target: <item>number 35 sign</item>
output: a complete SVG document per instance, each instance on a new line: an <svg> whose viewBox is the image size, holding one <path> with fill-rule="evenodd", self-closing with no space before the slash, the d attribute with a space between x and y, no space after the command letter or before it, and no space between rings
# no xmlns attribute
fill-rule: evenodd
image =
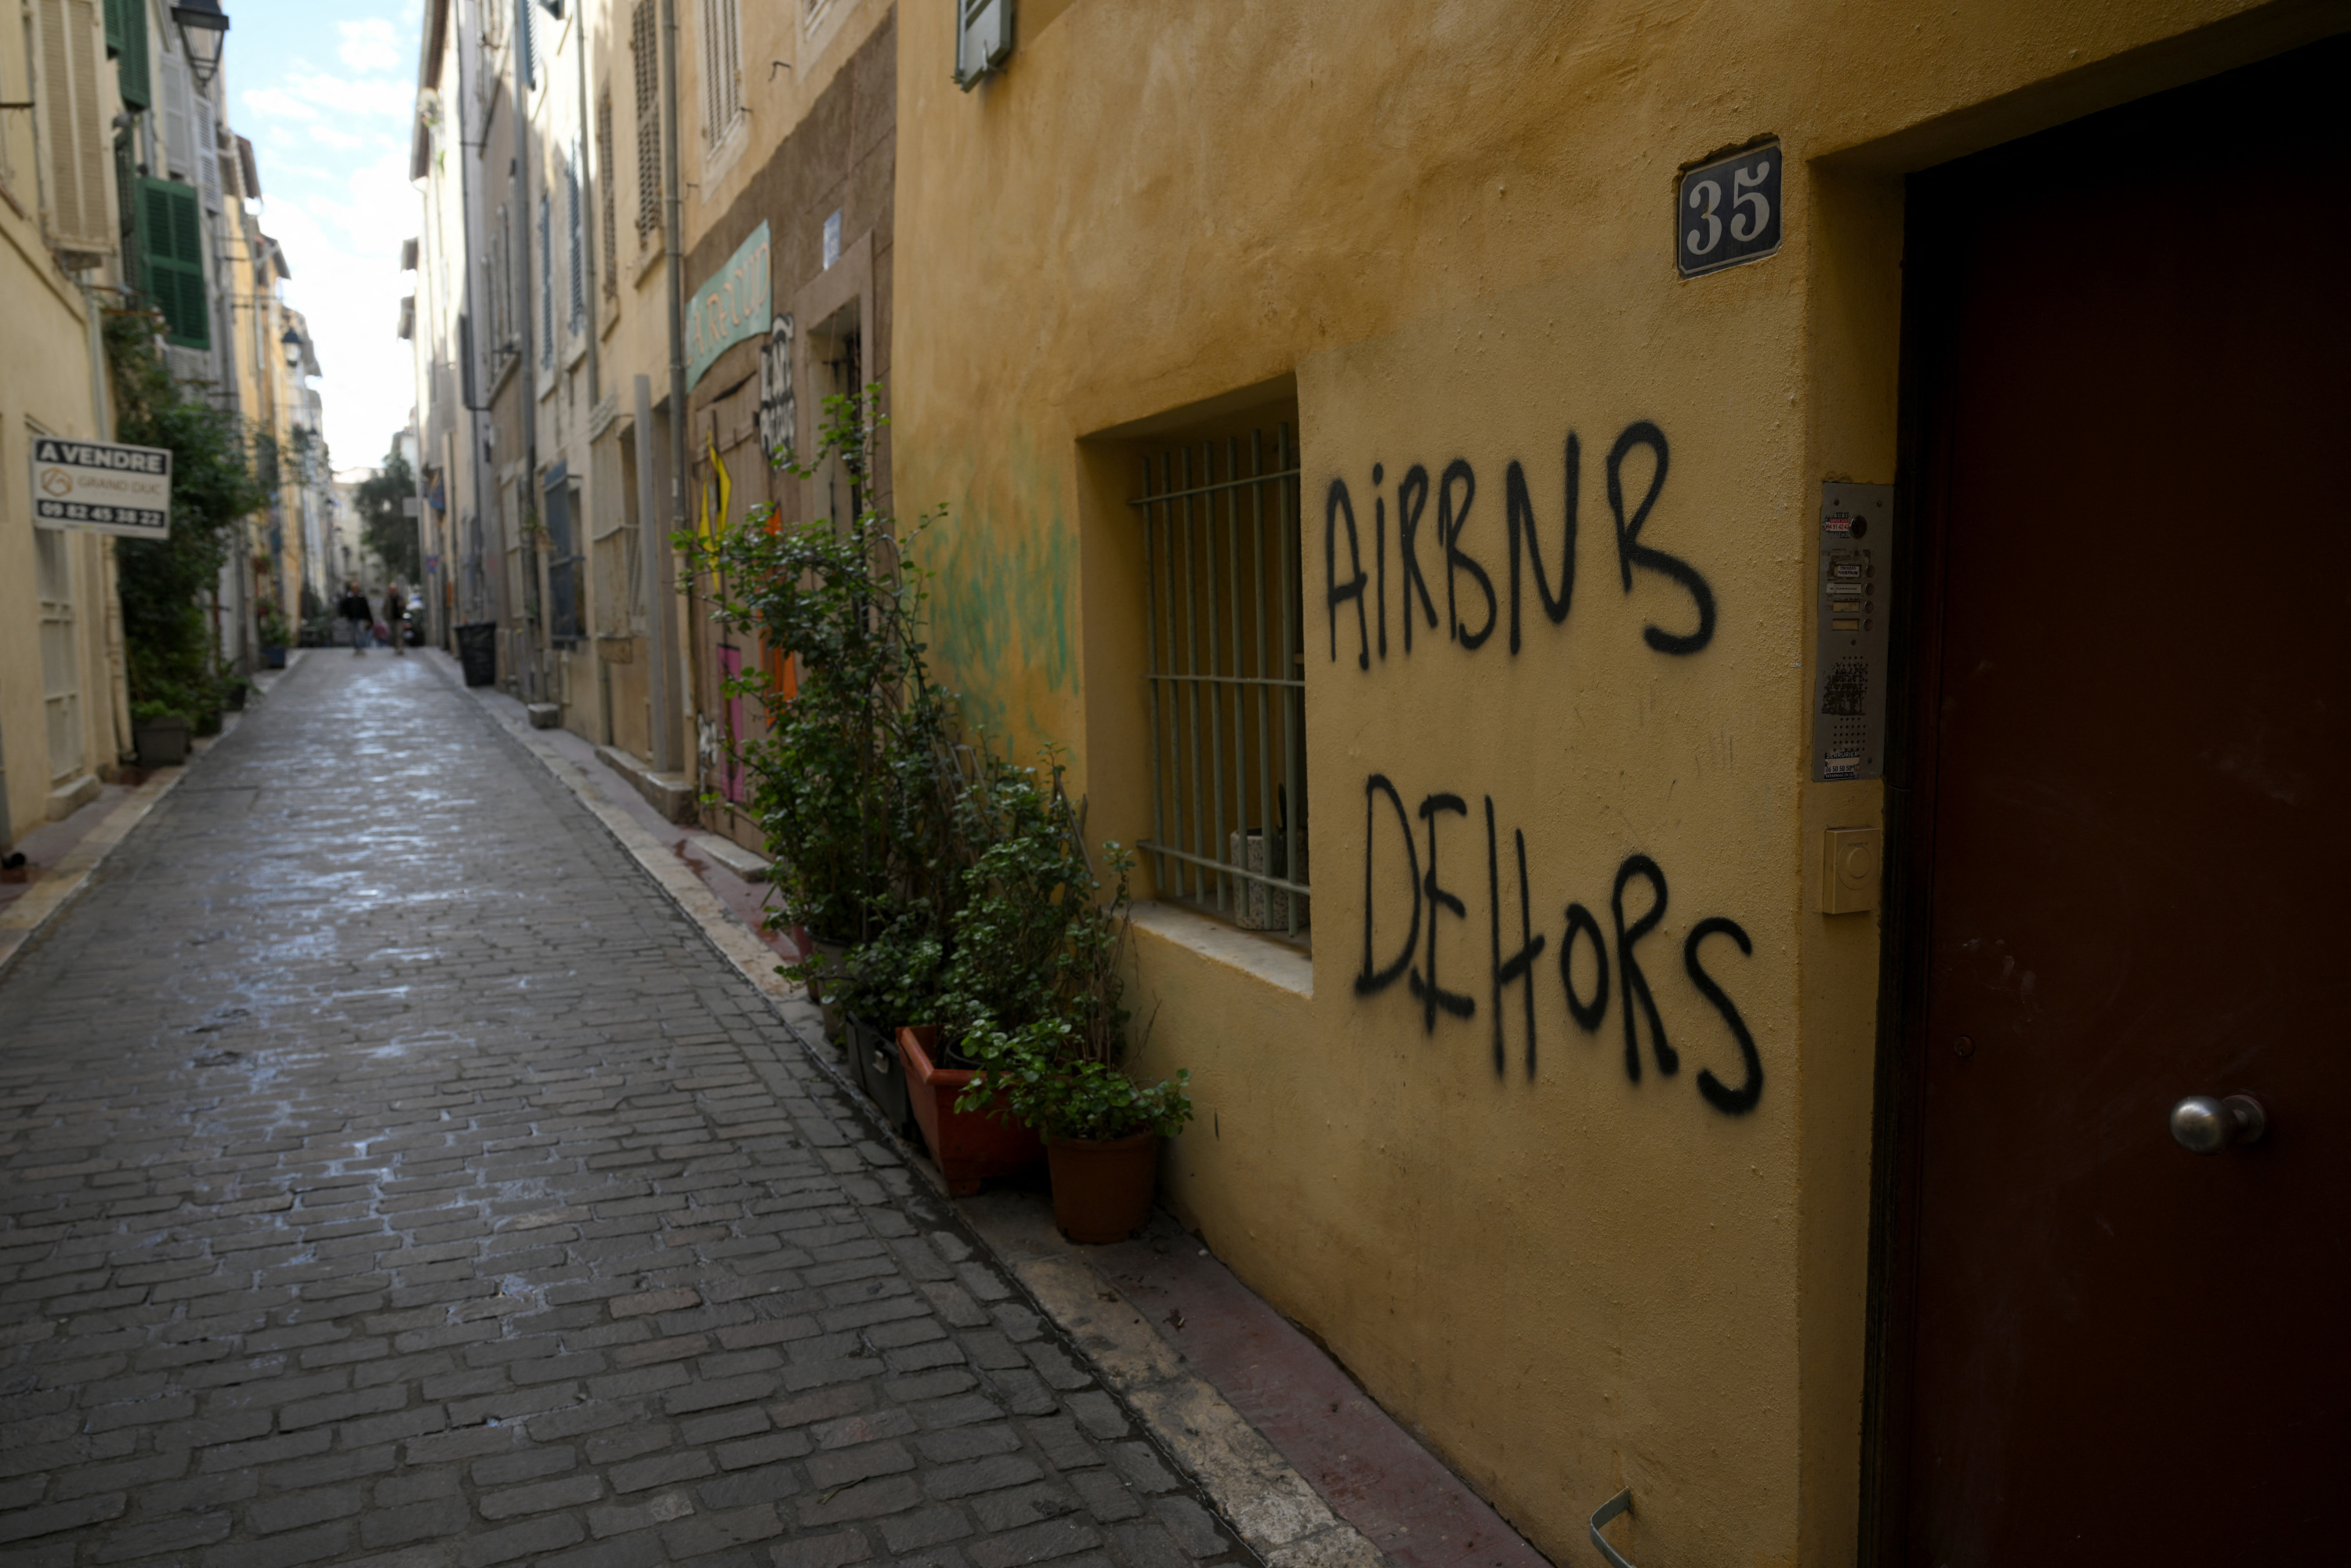
<svg viewBox="0 0 2351 1568"><path fill-rule="evenodd" d="M1676 205L1677 255L1679 275L1687 278L1769 256L1780 247L1782 237L1782 151L1776 141L1725 157L1684 172L1678 184Z"/></svg>

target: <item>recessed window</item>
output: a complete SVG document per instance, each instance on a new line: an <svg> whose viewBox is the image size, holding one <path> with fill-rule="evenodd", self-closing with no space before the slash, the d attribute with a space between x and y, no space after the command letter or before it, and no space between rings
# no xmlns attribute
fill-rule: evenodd
<svg viewBox="0 0 2351 1568"><path fill-rule="evenodd" d="M1168 447L1146 455L1133 507L1144 533L1146 672L1152 798L1149 838L1143 841L1162 898L1187 904L1242 926L1297 938L1309 924L1301 592L1299 568L1299 453L1287 423Z"/></svg>

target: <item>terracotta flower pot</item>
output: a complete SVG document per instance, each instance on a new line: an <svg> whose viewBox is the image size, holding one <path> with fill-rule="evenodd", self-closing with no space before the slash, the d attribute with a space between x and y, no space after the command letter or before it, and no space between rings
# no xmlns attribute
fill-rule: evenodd
<svg viewBox="0 0 2351 1568"><path fill-rule="evenodd" d="M1016 1124L1008 1125L982 1112L956 1110L956 1102L972 1080L974 1071L935 1066L930 1054L940 1032L934 1025L898 1030L897 1043L914 1119L954 1197L976 1195L985 1179L1010 1175L1032 1166L1045 1152L1036 1132Z"/></svg>
<svg viewBox="0 0 2351 1568"><path fill-rule="evenodd" d="M1126 1240L1145 1225L1155 1194L1159 1134L1147 1132L1111 1140L1052 1139L1047 1144L1056 1225L1072 1242L1103 1244Z"/></svg>

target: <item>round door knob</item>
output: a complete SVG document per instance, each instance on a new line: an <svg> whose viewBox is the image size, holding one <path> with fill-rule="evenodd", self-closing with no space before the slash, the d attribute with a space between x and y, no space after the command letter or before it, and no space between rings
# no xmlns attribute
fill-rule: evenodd
<svg viewBox="0 0 2351 1568"><path fill-rule="evenodd" d="M2186 1150L2200 1155L2218 1155L2236 1145L2260 1142L2266 1131L2266 1113L2259 1101L2249 1095L2238 1094L2221 1098L2193 1096L2180 1100L2170 1111L2169 1124L2173 1136Z"/></svg>

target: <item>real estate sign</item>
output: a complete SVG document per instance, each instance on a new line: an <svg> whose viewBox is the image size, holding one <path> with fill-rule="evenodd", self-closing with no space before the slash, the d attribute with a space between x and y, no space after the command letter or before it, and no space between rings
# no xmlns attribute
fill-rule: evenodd
<svg viewBox="0 0 2351 1568"><path fill-rule="evenodd" d="M116 444L82 441L36 434L32 442L30 476L34 521L40 527L80 529L135 538L162 538L168 536L172 454L167 450Z"/></svg>

